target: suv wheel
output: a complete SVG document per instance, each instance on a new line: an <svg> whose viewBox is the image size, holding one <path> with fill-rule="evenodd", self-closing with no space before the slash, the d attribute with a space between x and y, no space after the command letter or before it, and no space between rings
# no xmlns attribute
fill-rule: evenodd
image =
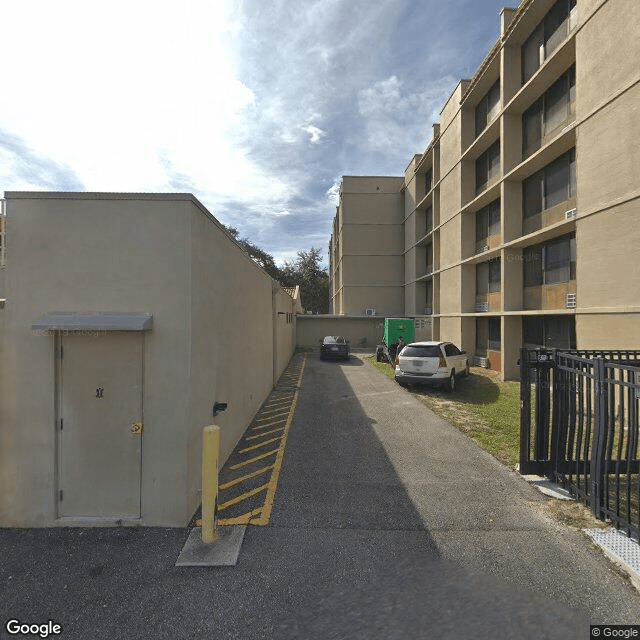
<svg viewBox="0 0 640 640"><path fill-rule="evenodd" d="M451 392L452 391L454 391L456 382L455 371L456 370L452 370L447 384L447 390Z"/></svg>

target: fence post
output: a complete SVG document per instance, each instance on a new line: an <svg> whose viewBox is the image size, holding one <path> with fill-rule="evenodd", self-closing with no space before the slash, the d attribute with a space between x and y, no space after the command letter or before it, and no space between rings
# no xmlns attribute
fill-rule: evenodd
<svg viewBox="0 0 640 640"><path fill-rule="evenodd" d="M550 379L547 361L540 358L536 370L536 415L535 456L537 461L549 461L549 415L550 397L549 381ZM548 353L543 355L548 358ZM540 351L538 355L542 355Z"/></svg>
<svg viewBox="0 0 640 640"><path fill-rule="evenodd" d="M203 427L202 481L202 542L207 544L215 542L218 537L218 533L216 528L218 487L218 465L220 442L220 428L214 425Z"/></svg>
<svg viewBox="0 0 640 640"><path fill-rule="evenodd" d="M594 516L599 518L602 501L602 494L605 475L603 465L605 454L607 411L606 393L607 393L605 374L605 359L596 357L594 369L595 397L595 420L591 458L590 474L591 478L591 506Z"/></svg>
<svg viewBox="0 0 640 640"><path fill-rule="evenodd" d="M566 429L564 429L564 413L562 410L566 398L567 380L568 376L566 371L560 370L558 360L559 356L563 364L562 355L558 356L558 353L554 350L553 378L551 393L552 404L551 419L551 440L550 463L550 470L553 480L557 482L557 474L559 461L564 459L566 451Z"/></svg>
<svg viewBox="0 0 640 640"><path fill-rule="evenodd" d="M529 473L531 426L531 395L529 365L529 356L527 348L520 348L520 397L521 401L520 416L520 452L519 469L521 474Z"/></svg>

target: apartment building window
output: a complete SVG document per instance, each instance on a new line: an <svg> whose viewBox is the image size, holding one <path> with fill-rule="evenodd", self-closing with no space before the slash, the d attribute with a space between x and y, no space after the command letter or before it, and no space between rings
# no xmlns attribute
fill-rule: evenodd
<svg viewBox="0 0 640 640"><path fill-rule="evenodd" d="M555 3L522 46L522 79L523 85L530 79L541 65L560 45L566 38L571 28L575 22L576 0L558 0Z"/></svg>
<svg viewBox="0 0 640 640"><path fill-rule="evenodd" d="M478 136L497 115L500 109L500 79L498 79L477 105L475 111L475 135Z"/></svg>
<svg viewBox="0 0 640 640"><path fill-rule="evenodd" d="M501 324L500 317L488 317L476 318L476 350L483 353L487 350L500 351L501 347Z"/></svg>
<svg viewBox="0 0 640 640"><path fill-rule="evenodd" d="M489 336L487 346L487 348L491 350L495 350L499 351L501 348L501 322L499 317L492 317L488 318Z"/></svg>
<svg viewBox="0 0 640 640"><path fill-rule="evenodd" d="M523 214L525 218L532 216L574 197L576 192L576 171L575 148L567 152L539 171L523 181Z"/></svg>
<svg viewBox="0 0 640 640"><path fill-rule="evenodd" d="M426 267L426 273L428 274L433 272L433 246L434 245L430 244L426 246L426 261L425 259Z"/></svg>
<svg viewBox="0 0 640 640"><path fill-rule="evenodd" d="M433 312L433 281L429 279L426 283L425 304L425 315L431 315Z"/></svg>
<svg viewBox="0 0 640 640"><path fill-rule="evenodd" d="M487 188L490 182L499 176L500 170L500 141L499 139L476 160L476 193L478 194Z"/></svg>
<svg viewBox="0 0 640 640"><path fill-rule="evenodd" d="M569 282L576 279L576 247L575 234L569 234L543 244L525 248L523 254L523 278L525 287Z"/></svg>
<svg viewBox="0 0 640 640"><path fill-rule="evenodd" d="M575 65L568 70L522 115L523 158L525 158L541 147L544 136L549 134L567 121L572 114L575 101Z"/></svg>
<svg viewBox="0 0 640 640"><path fill-rule="evenodd" d="M432 187L433 181L433 172L432 168L431 168L427 170L425 177L425 195L428 194Z"/></svg>
<svg viewBox="0 0 640 640"><path fill-rule="evenodd" d="M500 78L498 78L493 85L482 98L476 107L476 138L484 131L486 127L498 114L500 110Z"/></svg>
<svg viewBox="0 0 640 640"><path fill-rule="evenodd" d="M523 318L523 343L528 346L564 349L576 349L575 320L574 316L527 316Z"/></svg>
<svg viewBox="0 0 640 640"><path fill-rule="evenodd" d="M500 199L497 199L476 213L476 252L486 251L489 247L488 239L493 236L500 234Z"/></svg>
<svg viewBox="0 0 640 640"><path fill-rule="evenodd" d="M433 229L433 210L431 206L429 206L426 211L425 220L425 234L430 233Z"/></svg>
<svg viewBox="0 0 640 640"><path fill-rule="evenodd" d="M501 276L500 259L496 259L481 263L476 266L476 295L485 295L500 292L501 288Z"/></svg>

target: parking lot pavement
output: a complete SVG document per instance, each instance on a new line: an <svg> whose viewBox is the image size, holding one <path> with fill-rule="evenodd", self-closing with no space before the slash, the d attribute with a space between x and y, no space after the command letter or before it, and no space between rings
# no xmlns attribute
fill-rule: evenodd
<svg viewBox="0 0 640 640"><path fill-rule="evenodd" d="M410 395L355 356L347 363L321 362L312 354L308 356L269 525L248 528L237 566L220 568L177 568L172 566L187 536L186 529L98 529L0 530L0 544L4 551L0 567L0 638L9 637L3 623L10 618L36 623L51 620L63 626L62 638L288 638L321 639L493 638L589 638L589 622L639 623L640 597L580 535L545 518L538 509L543 497Z"/></svg>

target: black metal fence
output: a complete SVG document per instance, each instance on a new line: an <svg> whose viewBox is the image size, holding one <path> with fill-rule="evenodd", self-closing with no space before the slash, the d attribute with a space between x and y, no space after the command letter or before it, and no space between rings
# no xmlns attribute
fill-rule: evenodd
<svg viewBox="0 0 640 640"><path fill-rule="evenodd" d="M550 349L523 349L520 361L521 395L520 473L533 473L546 476L562 485L591 508L597 518L606 519L635 539L640 539L640 461L639 457L640 423L640 351L562 351Z"/></svg>

